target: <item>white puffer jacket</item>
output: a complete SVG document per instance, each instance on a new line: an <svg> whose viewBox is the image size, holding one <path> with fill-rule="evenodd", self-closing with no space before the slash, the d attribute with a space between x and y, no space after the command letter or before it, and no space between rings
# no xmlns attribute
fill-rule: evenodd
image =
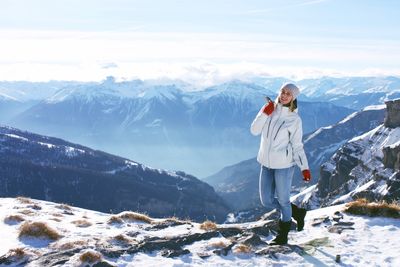
<svg viewBox="0 0 400 267"><path fill-rule="evenodd" d="M263 112L264 107L261 109L254 120L251 125L251 132L253 135L257 135L261 134L261 141L257 159L259 163L266 167L274 169L279 169L291 167L296 163L300 168L302 170L309 169L308 162L303 148L302 137L302 122L296 110L292 112L287 108L278 103L273 113L269 116L264 113Z"/></svg>

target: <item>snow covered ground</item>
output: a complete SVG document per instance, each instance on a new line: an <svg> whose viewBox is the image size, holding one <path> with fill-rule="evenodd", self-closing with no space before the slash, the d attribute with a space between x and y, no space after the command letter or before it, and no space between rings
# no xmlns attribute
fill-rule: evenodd
<svg viewBox="0 0 400 267"><path fill-rule="evenodd" d="M267 248L267 244L251 248L247 251L238 249L237 245L233 246L226 256L220 256L213 253L215 248L230 244L233 239L224 237L220 235L185 245L182 249L186 249L191 252L177 257L165 257L161 251L153 251L148 253L138 252L132 255L126 253L114 258L103 256L103 261L115 266L265 266L271 265L276 266L400 266L400 220L379 217L373 218L362 216L355 216L344 213L334 213L343 209L345 205L339 205L311 211L307 213L305 230L301 232L290 231L288 244L301 246L305 253L300 253L293 251L286 253L274 253L266 255L259 255L255 253ZM85 251L93 251L100 247L118 250L128 244L135 244L156 238L173 238L196 233L200 234L208 232L199 228L201 224L190 222L164 228L153 228L167 221L163 219L151 219L151 223L125 219L119 222L109 223L112 217L124 218L122 214L107 214L44 201L13 198L0 198L0 260L12 249L23 248L29 260L28 266L39 266L39 261L48 253L85 246L84 250L77 249L77 253L67 258L60 266L86 266L79 258ZM18 237L20 226L27 222L45 222L63 237L55 241L39 238ZM217 225L222 228L233 227L244 229L264 225L266 221L257 221L250 223ZM19 215L24 221L7 220L9 215ZM336 222L332 219L341 216L338 227L332 227ZM262 236L262 241L269 241L273 236ZM340 256L340 263L336 263L336 258Z"/></svg>

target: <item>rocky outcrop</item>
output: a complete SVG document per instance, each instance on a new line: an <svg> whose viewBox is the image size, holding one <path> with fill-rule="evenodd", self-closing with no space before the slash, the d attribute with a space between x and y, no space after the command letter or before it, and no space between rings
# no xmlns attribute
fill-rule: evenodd
<svg viewBox="0 0 400 267"><path fill-rule="evenodd" d="M399 144L395 146L391 146L385 147L383 149L383 163L386 168L392 168L390 169L400 170L400 142Z"/></svg>
<svg viewBox="0 0 400 267"><path fill-rule="evenodd" d="M328 194L334 192L340 188L350 179L349 174L353 168L357 166L358 162L358 159L346 153L350 149L346 147L338 151L333 157L333 161L337 163L337 169L332 173L329 167L332 165L324 164L321 168L320 174L320 178L317 185L319 196L324 197L328 196Z"/></svg>
<svg viewBox="0 0 400 267"><path fill-rule="evenodd" d="M400 135L399 140L395 145L384 147L383 150L384 155L383 160L384 167L400 170ZM395 100L386 102L387 108L387 115L385 119L384 125L387 127L392 128L400 127L400 99Z"/></svg>
<svg viewBox="0 0 400 267"><path fill-rule="evenodd" d="M355 112L336 124L318 129L317 131L304 137L304 144L311 171L316 176L318 175L321 165L332 157L333 154L347 141L352 138L375 128L384 122L385 114L385 109L383 105L379 106L374 106L368 107L361 111Z"/></svg>
<svg viewBox="0 0 400 267"><path fill-rule="evenodd" d="M392 128L400 127L400 99L396 99L396 100L389 101L385 102L385 103L387 107L387 115L384 123L385 127Z"/></svg>
<svg viewBox="0 0 400 267"><path fill-rule="evenodd" d="M307 199L302 197L301 194L296 198L296 202L301 202L309 208L314 208L347 202L360 197L365 198L371 201L384 200L390 202L399 199L400 195L400 119L399 114L400 100L386 102L388 111L386 114L385 123L370 131L352 139L341 147L330 160L326 162L321 166L319 182L313 190L308 194Z"/></svg>

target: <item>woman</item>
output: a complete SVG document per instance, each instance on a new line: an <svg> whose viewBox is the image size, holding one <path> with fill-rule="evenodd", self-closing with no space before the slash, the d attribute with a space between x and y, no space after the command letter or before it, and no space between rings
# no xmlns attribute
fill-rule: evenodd
<svg viewBox="0 0 400 267"><path fill-rule="evenodd" d="M281 214L279 222L279 228L277 236L272 240L271 244L287 244L287 238L290 228L292 215L297 223L297 231L303 230L306 210L298 207L290 202L290 192L295 163L299 166L303 175L303 179L308 183L311 179L311 175L309 170L308 163L303 147L302 140L302 123L297 111L297 97L300 92L299 88L294 84L288 83L281 87L279 95L274 103L270 99L262 108L254 120L251 126L251 134L256 135L261 134L261 141L259 150L257 160L261 165L261 169L259 181L259 189L261 202L264 207L271 209L277 208Z"/></svg>

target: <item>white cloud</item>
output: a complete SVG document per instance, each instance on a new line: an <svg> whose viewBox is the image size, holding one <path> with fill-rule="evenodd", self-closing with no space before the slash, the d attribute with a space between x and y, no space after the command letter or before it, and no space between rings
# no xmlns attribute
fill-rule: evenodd
<svg viewBox="0 0 400 267"><path fill-rule="evenodd" d="M194 83L207 85L233 78L243 78L255 75L267 75L293 77L311 77L321 75L339 75L377 73L395 75L399 75L399 69L396 64L400 61L400 44L395 41L385 41L365 40L361 43L356 40L324 39L304 39L256 34L213 34L114 32L102 32L0 31L0 80L47 80L51 79L72 80L100 80L109 75L128 79L132 78L151 79L164 78L181 79Z"/></svg>

